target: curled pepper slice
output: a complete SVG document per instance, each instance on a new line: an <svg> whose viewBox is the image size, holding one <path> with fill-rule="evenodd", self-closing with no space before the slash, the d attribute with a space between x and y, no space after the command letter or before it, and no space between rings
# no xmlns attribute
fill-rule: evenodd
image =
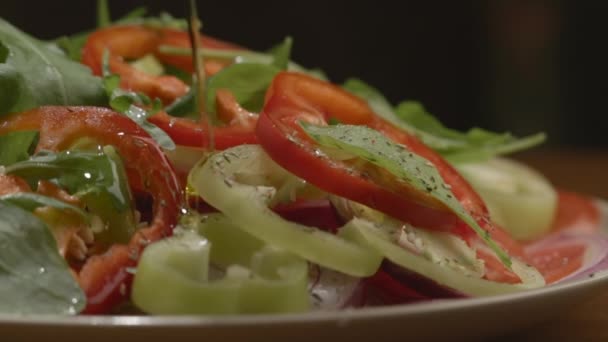
<svg viewBox="0 0 608 342"><path fill-rule="evenodd" d="M470 216L486 230L489 236L512 256L523 256L523 248L489 220L488 210L479 196L457 171L440 156L413 136L399 129L374 113L365 101L327 82L298 73L282 72L275 77L266 97L266 103L258 120L256 131L259 142L274 161L289 171L324 190L369 206L401 220L424 228L450 230L473 243L478 241L469 229L452 213L444 208L438 208L431 198L393 180L380 170L363 168L325 157L320 153L319 146L301 129L300 122L304 121L318 125L325 125L332 119L349 125L365 125L378 131L398 143L406 146L414 153L424 158L435 167L453 194ZM496 272L498 278L513 273L498 262L500 272ZM493 258L492 254L484 253L483 258Z"/></svg>
<svg viewBox="0 0 608 342"><path fill-rule="evenodd" d="M124 161L130 186L133 191L149 193L153 199L153 215L149 225L136 231L131 238L128 244L114 244L105 253L89 257L78 273L78 279L87 296L86 313L103 313L127 298L132 275L126 270L136 265L140 253L147 244L172 234L183 200L181 186L169 162L157 144L137 124L126 117L105 108L87 107L61 107L47 106L0 118L0 133L19 130L38 130L40 134L37 150L48 150L57 151L66 150L76 143L82 143L83 139L95 144L114 146Z"/></svg>
<svg viewBox="0 0 608 342"><path fill-rule="evenodd" d="M269 247L230 223L228 218L220 214L216 214L204 219L201 229L206 238L193 231L186 231L153 244L146 248L139 263L133 285L132 300L138 307L148 313L157 314L221 314L299 312L308 310L310 306L308 291L308 266L305 261L288 252ZM228 265L224 276L218 279L209 279L210 261Z"/></svg>
<svg viewBox="0 0 608 342"><path fill-rule="evenodd" d="M139 58L152 54L162 61L189 72L193 71L192 57L186 56L173 56L159 52L158 47L162 45L181 47L190 47L189 37L187 32L170 29L156 29L139 25L120 25L107 27L93 32L88 38L82 54L82 62L90 67L95 75L102 75L102 63L104 51L109 50L109 63L110 71L121 76L121 88L142 92L153 98L159 98L167 105L188 92L189 86L176 77L168 75L149 75L137 69L125 60ZM209 48L239 49L234 45L213 38L202 36L201 40L203 45ZM205 71L207 75L212 75L224 67L226 63L209 59L205 64Z"/></svg>

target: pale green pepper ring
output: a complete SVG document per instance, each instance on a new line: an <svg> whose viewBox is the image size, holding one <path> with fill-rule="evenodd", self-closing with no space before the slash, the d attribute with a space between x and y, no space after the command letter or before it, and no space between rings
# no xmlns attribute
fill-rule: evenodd
<svg viewBox="0 0 608 342"><path fill-rule="evenodd" d="M227 255L225 248L234 248L234 245L226 244L221 241L214 242L193 231L184 231L174 236L155 243L147 247L141 257L136 273L132 289L132 299L135 305L146 313L155 314L223 314L300 312L310 310L310 301L307 288L308 284L308 265L304 260L290 253L264 245L259 249L247 248L239 255L240 261L248 256L250 264L246 267L237 263L227 267L224 276L218 279L209 279L210 263L211 254ZM205 230L223 229L230 230L236 234L247 234L243 232L235 232L237 228L231 225L222 214L205 221L212 224L203 224ZM255 241L249 241L246 246L255 246Z"/></svg>

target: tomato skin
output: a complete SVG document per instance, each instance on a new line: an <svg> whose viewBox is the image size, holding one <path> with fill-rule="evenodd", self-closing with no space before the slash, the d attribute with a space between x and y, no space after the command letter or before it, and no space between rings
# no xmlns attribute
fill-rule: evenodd
<svg viewBox="0 0 608 342"><path fill-rule="evenodd" d="M32 190L25 180L13 175L9 175L0 173L0 196L16 193L23 192L28 192Z"/></svg>
<svg viewBox="0 0 608 342"><path fill-rule="evenodd" d="M82 62L90 67L95 75L102 76L102 63L104 51L109 51L109 67L112 72L121 76L121 87L125 89L142 92L153 98L160 98L164 104L168 104L187 93L189 86L174 76L153 76L136 69L126 62L123 58L138 58L155 52L160 41L161 33L155 30L139 26L112 26L94 32L89 36L83 49Z"/></svg>
<svg viewBox="0 0 608 342"><path fill-rule="evenodd" d="M558 191L558 205L557 212L552 225L551 232L576 229L585 232L592 233L596 231L600 228L600 209L594 204L590 198L582 196L576 193L567 191Z"/></svg>
<svg viewBox="0 0 608 342"><path fill-rule="evenodd" d="M524 248L529 262L541 272L549 284L560 280L580 269L584 260L588 242L585 238L597 233L601 227L600 220L600 209L591 198L573 192L560 190L558 194L558 205L550 233L546 236L527 243ZM560 238L560 235L566 235L571 238ZM571 237L580 237L579 239Z"/></svg>
<svg viewBox="0 0 608 342"><path fill-rule="evenodd" d="M256 131L260 143L273 160L299 177L304 179L324 190L365 204L397 217L408 215L408 221L414 224L422 224L427 226L449 228L458 223L454 216L447 212L440 212L408 201L395 192L379 186L371 180L352 176L347 169L336 167L326 160L322 159L314 153L314 148L292 142L290 138L282 133L287 128L267 115L266 108L273 110L273 103L268 103L259 119Z"/></svg>
<svg viewBox="0 0 608 342"><path fill-rule="evenodd" d="M257 136L261 144L274 160L292 172L325 190L362 203L410 223L432 229L453 229L460 221L456 216L427 195L395 183L383 185L381 179L370 179L357 175L343 165L320 157L316 150L316 145L299 127L298 121L303 120L318 124L324 124L332 117L345 124L366 125L383 133L395 141L409 147L412 151L433 163L467 211L480 220L489 216L482 200L466 181L446 162L437 154L417 139L377 116L365 102L333 85L302 74L283 72L276 76L268 93L267 100L256 129Z"/></svg>
<svg viewBox="0 0 608 342"><path fill-rule="evenodd" d="M151 117L149 121L156 125L168 134L173 139L176 144L187 146L209 148L209 138L208 133L203 126L199 123L189 119L172 117L165 113L161 112ZM237 124L226 126L220 126L214 127L214 133L215 149L222 150L235 146L245 144L253 144L257 143L257 138L254 132L255 123L258 118L253 118L243 124Z"/></svg>
<svg viewBox="0 0 608 342"><path fill-rule="evenodd" d="M105 108L85 107L57 107L49 106L7 116L0 119L0 133L19 130L38 130L40 134L37 150L49 150L58 151L67 149L79 139L84 137L93 139L96 143L114 146L123 159L129 180L129 184L134 192L142 191L150 194L153 199L153 218L148 226L140 229L132 236L128 245L114 245L105 254L89 257L78 274L78 280L88 298L86 313L105 313L128 296L128 288L132 275L127 272L128 268L134 266L142 250L149 243L171 235L183 203L182 189L171 165L158 145L136 124L128 118Z"/></svg>
<svg viewBox="0 0 608 342"><path fill-rule="evenodd" d="M126 62L127 58L131 59L140 58L148 54L153 54L163 62L175 66L184 71L193 72L193 65L191 56L176 56L162 53L157 49L162 45L167 45L179 47L190 47L189 36L187 32L170 29L155 29L147 27L134 25L118 25L100 29L92 33L88 38L82 52L82 63L90 67L95 75L102 75L102 63L104 51L109 50L109 66L111 71L121 76L121 87L125 89L142 92L153 98L160 98L164 104L169 104L188 92L189 86L177 78L169 75L152 76L136 69ZM213 49L243 49L235 45L202 35L201 40L202 46ZM208 59L204 65L206 74L210 76L216 73L231 62Z"/></svg>

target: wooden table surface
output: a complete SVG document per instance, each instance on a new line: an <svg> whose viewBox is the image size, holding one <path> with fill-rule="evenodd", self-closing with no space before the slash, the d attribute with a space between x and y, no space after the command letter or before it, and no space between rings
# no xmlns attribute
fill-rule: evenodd
<svg viewBox="0 0 608 342"><path fill-rule="evenodd" d="M542 172L558 187L583 193L588 194L608 200L608 149L604 150L549 150L529 152L516 156L516 158L525 162ZM608 340L608 287L604 293L585 301L565 312L559 314L555 319L504 338L509 341L587 341Z"/></svg>

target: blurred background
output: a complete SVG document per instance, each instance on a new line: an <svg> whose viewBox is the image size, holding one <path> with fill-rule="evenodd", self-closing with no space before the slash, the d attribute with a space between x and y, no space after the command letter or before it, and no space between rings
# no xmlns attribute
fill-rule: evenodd
<svg viewBox="0 0 608 342"><path fill-rule="evenodd" d="M404 99L419 100L448 126L463 130L475 126L522 135L544 130L549 136L546 147L608 148L608 124L606 104L607 62L606 45L608 2L600 1L514 0L504 1L331 1L316 1L198 1L199 12L204 24L203 32L255 49L267 49L289 35L294 38L293 59L306 66L322 68L335 83L356 76L377 87L395 104ZM78 0L47 1L1 0L0 15L23 30L44 40L92 28L95 24L95 2ZM178 17L187 15L187 1L127 0L109 0L114 19L139 6L146 6L152 15L164 10Z"/></svg>

